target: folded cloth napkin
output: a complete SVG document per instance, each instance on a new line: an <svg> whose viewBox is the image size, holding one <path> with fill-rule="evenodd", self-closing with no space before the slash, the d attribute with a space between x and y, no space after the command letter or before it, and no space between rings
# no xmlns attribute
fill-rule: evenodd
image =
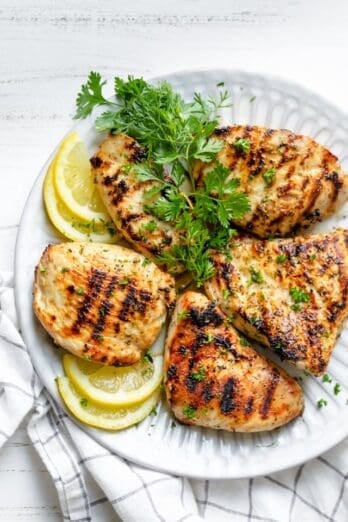
<svg viewBox="0 0 348 522"><path fill-rule="evenodd" d="M12 274L2 273L0 277L0 447L9 439L25 416L29 412L28 434L49 472L57 490L64 519L70 521L107 521L120 519L127 522L232 521L329 521L346 522L348 518L348 487L345 483L348 477L348 439L324 455L296 468L268 476L253 479L213 481L191 480L142 468L110 452L86 435L60 408L43 388L33 368L29 354L21 338L18 328L14 299Z"/></svg>

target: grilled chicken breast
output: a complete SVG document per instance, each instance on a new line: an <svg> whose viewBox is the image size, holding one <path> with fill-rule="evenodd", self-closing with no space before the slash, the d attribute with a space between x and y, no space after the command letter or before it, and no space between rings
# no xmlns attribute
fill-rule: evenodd
<svg viewBox="0 0 348 522"><path fill-rule="evenodd" d="M338 230L333 233L268 241L256 239L249 236L241 236L236 239L229 256L222 253L213 252L211 257L216 271L215 276L205 283L205 289L210 299L216 300L224 312L230 316L236 328L250 337L271 348L282 358L318 376L324 373L337 338L348 312L348 231Z"/></svg>
<svg viewBox="0 0 348 522"><path fill-rule="evenodd" d="M144 351L150 347L157 337L166 318L167 308L174 306L175 298L174 281L171 276L163 272L154 264L148 261L141 255L120 246L73 242L47 246L43 253L35 274L33 306L38 319L57 344L76 355L110 365L129 365L139 361Z"/></svg>
<svg viewBox="0 0 348 522"><path fill-rule="evenodd" d="M145 210L147 204L151 203L151 199L144 197L149 190L157 185L157 181L139 181L133 171L125 168L135 163L146 159L146 153L135 140L124 134L117 134L108 136L101 144L95 155L91 158L91 162L96 181L103 201L116 227L122 236L138 251L151 258L162 253L178 242L179 236L174 227L161 221ZM178 266L175 271L182 272L182 268Z"/></svg>
<svg viewBox="0 0 348 522"><path fill-rule="evenodd" d="M344 174L335 156L311 138L293 133L287 130L274 130L256 126L235 126L217 129L214 134L214 138L224 141L224 146L217 156L217 160L231 171L231 178L239 178L240 187L249 197L251 204L251 211L238 220L234 223L262 238L273 236L286 236L300 227L307 227L333 213L348 197L348 176ZM199 185L204 183L204 175L215 165L196 161L193 174Z"/></svg>
<svg viewBox="0 0 348 522"><path fill-rule="evenodd" d="M180 297L171 322L165 347L165 390L169 404L175 416L183 423L240 432L253 432L273 429L290 421L302 413L304 405L302 391L298 384L282 370L256 352L250 347L242 345L238 334L232 326L226 323L226 319L214 302L209 301L204 295L189 291Z"/></svg>

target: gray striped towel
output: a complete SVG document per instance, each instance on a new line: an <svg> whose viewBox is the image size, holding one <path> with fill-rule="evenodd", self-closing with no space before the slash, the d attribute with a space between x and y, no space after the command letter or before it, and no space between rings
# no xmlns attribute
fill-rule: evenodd
<svg viewBox="0 0 348 522"><path fill-rule="evenodd" d="M42 387L34 370L27 350L19 334L14 302L12 273L1 273L0 278L0 447L13 434L24 417L29 412L28 434L49 472L57 490L64 520L73 521L100 521L121 520L128 522L221 521L272 521L276 522L305 521L312 522L321 521L348 522L348 439L324 455L301 466L269 476L252 479L216 481L189 480L143 468L111 453L88 436L65 414Z"/></svg>

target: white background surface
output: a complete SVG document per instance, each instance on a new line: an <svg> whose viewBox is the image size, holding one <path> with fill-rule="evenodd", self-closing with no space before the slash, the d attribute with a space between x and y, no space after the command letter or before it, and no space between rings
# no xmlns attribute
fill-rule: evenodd
<svg viewBox="0 0 348 522"><path fill-rule="evenodd" d="M91 68L111 79L115 73L150 76L180 69L219 66L266 72L290 78L319 92L348 112L347 32L348 22L348 3L344 0L287 0L130 0L126 1L68 0L0 0L0 269L12 269L15 238L22 209L29 190L46 157L71 125L75 95ZM0 453L0 519L9 522L20 520L40 522L61 520L57 497L45 470L28 441L24 425Z"/></svg>

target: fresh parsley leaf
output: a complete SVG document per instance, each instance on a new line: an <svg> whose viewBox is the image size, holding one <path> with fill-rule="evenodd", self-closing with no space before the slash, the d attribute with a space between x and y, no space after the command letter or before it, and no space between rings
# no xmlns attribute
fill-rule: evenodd
<svg viewBox="0 0 348 522"><path fill-rule="evenodd" d="M81 89L77 96L76 103L77 108L75 116L75 119L86 118L93 110L96 106L101 105L112 105L112 103L103 97L102 90L107 81L102 81L100 73L94 72L90 72L87 82L81 86Z"/></svg>
<svg viewBox="0 0 348 522"><path fill-rule="evenodd" d="M199 160L203 162L209 162L213 160L218 152L223 148L224 144L222 140L218 140L213 138L209 138L207 139L202 137L197 139L194 144L195 150L191 153L193 158Z"/></svg>
<svg viewBox="0 0 348 522"><path fill-rule="evenodd" d="M159 197L153 204L149 204L145 206L145 209L149 211L158 218L164 221L176 221L185 210L187 209L188 205L186 197L174 187L170 186L164 190L164 195Z"/></svg>

